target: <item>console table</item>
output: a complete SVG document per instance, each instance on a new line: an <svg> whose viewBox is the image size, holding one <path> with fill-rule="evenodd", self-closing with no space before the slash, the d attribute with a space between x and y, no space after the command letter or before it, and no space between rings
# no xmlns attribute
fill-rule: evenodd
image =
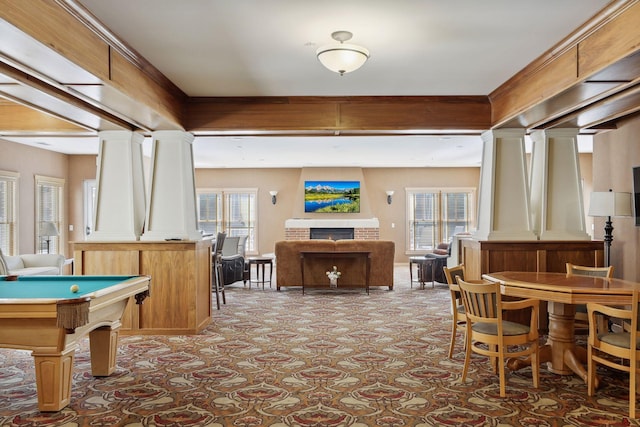
<svg viewBox="0 0 640 427"><path fill-rule="evenodd" d="M305 288L329 288L329 280L325 272L331 271L335 265L341 273L337 286L339 288L359 288L364 287L368 295L369 290L371 263L371 251L300 251L300 260L302 283L302 291L304 295Z"/></svg>

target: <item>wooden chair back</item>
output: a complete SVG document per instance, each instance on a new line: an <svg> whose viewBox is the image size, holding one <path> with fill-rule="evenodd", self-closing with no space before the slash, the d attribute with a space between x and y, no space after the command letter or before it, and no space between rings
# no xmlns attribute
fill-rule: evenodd
<svg viewBox="0 0 640 427"><path fill-rule="evenodd" d="M605 267L594 267L575 265L571 263L566 263L566 271L568 276L575 275L589 276L611 278L613 275L613 266Z"/></svg>
<svg viewBox="0 0 640 427"><path fill-rule="evenodd" d="M500 397L506 397L506 387L505 366L507 358L530 357L534 387L538 387L539 381L539 349L537 324L539 312L539 299L524 299L516 301L503 301L501 297L500 284L486 281L474 283L468 282L457 278L466 312L467 324L465 364L463 369L462 380L464 381L467 374L472 352L487 356L491 359L494 369L498 370L500 381ZM503 311L518 310L529 309L530 317L528 326L515 322L503 319Z"/></svg>
<svg viewBox="0 0 640 427"><path fill-rule="evenodd" d="M640 357L640 350L638 346L638 320L640 291L634 291L632 298L632 303L630 307L609 306L597 303L588 303L587 307L589 323L589 331L587 355L588 361L588 396L594 396L596 386L596 364L600 364L610 368L629 373L629 418L636 418L636 395L638 387L637 378L640 371L638 364ZM629 331L613 332L607 328L603 329L603 323L598 320L602 316L621 319L630 325Z"/></svg>

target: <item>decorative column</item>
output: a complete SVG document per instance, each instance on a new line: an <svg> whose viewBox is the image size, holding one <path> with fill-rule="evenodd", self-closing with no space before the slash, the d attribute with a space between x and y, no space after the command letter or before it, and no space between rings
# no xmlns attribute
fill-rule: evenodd
<svg viewBox="0 0 640 427"><path fill-rule="evenodd" d="M524 143L525 129L498 129L482 133L483 147L483 152L479 192L478 215L478 226L474 236L477 240L537 240L530 226L529 196Z"/></svg>
<svg viewBox="0 0 640 427"><path fill-rule="evenodd" d="M159 241L169 239L192 240L202 240L202 235L197 229L196 197L193 156L193 134L181 131L157 131L152 134L153 139L148 204L144 234L140 238L144 241Z"/></svg>
<svg viewBox="0 0 640 427"><path fill-rule="evenodd" d="M531 168L531 200L532 222L534 232L538 235L540 240L590 240L590 235L586 232L582 185L577 144L578 129L549 129L531 132L533 146Z"/></svg>
<svg viewBox="0 0 640 427"><path fill-rule="evenodd" d="M97 188L92 232L86 239L90 241L135 241L139 239L143 230L145 215L145 186L143 164L142 143L144 139L143 135L129 131L104 131L99 133L99 152L97 160Z"/></svg>

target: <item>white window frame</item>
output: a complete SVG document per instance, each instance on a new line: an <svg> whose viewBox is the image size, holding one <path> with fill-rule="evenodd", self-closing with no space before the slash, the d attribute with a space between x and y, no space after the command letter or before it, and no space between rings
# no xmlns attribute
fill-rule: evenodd
<svg viewBox="0 0 640 427"><path fill-rule="evenodd" d="M407 254L418 254L428 252L434 249L439 243L451 241L451 236L444 236L444 224L446 221L446 210L444 204L444 194L461 193L468 194L467 215L467 219L465 229L460 231L468 231L475 228L476 193L476 189L471 187L440 188L430 187L405 188L407 205L406 208L406 225L405 229L406 237L406 247L405 249ZM415 194L434 194L437 200L437 206L434 206L433 231L434 236L432 244L422 247L416 247L415 242L412 236L414 236L413 230L415 213L413 203Z"/></svg>
<svg viewBox="0 0 640 427"><path fill-rule="evenodd" d="M61 246L61 235L64 231L65 217L65 192L65 180L60 178L37 175L35 177L35 199L36 203L35 222L35 242L36 253L45 253L43 237L49 237L49 253L63 253ZM55 208L55 212L51 212L50 217L43 218L42 212L41 187L45 186L56 188L58 202ZM59 236L41 236L40 233L41 224L46 221L54 222L58 230Z"/></svg>
<svg viewBox="0 0 640 427"><path fill-rule="evenodd" d="M93 227L95 212L95 206L97 191L97 180L93 179L86 179L83 183L84 222L83 234L85 239L93 232Z"/></svg>
<svg viewBox="0 0 640 427"><path fill-rule="evenodd" d="M199 225L202 222L200 216L200 195L205 194L216 194L216 212L219 216L209 221L215 224L215 229L214 233L221 232L226 232L228 236L239 236L248 234L246 254L253 254L257 253L258 236L258 188L200 188L196 190L197 196L197 220ZM239 228L235 226L230 217L231 208L230 199L233 194L247 194L251 196L253 200L253 206L250 206L249 213L249 217L245 218L247 225ZM254 212L254 218L250 217L250 212Z"/></svg>
<svg viewBox="0 0 640 427"><path fill-rule="evenodd" d="M8 228L8 236L6 242L0 242L0 248L5 255L16 255L19 253L18 240L18 216L17 212L19 205L19 193L18 188L20 173L0 170L0 181L4 183L7 191L0 192L0 199L3 199L5 204L5 216L0 218L0 223L5 224Z"/></svg>

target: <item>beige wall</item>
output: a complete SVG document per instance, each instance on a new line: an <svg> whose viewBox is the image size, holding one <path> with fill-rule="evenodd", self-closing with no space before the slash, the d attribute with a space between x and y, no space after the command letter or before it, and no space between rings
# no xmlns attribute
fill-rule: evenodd
<svg viewBox="0 0 640 427"><path fill-rule="evenodd" d="M596 136L594 140L593 169L593 191L608 191L633 192L633 185L632 168L640 165L640 146L639 142L640 128L640 117L625 123L616 130L602 133ZM612 223L614 228L611 252L611 262L614 267L614 276L635 281L640 281L640 270L638 266L638 249L640 242L640 227L636 227L634 218L613 218ZM594 222L596 238L603 239L605 218L596 218Z"/></svg>
<svg viewBox="0 0 640 427"><path fill-rule="evenodd" d="M269 253L274 251L275 242L284 239L284 221L290 218L367 218L377 217L380 222L380 239L393 240L396 244L396 253L395 262L409 262L405 253L406 242L405 235L405 210L406 204L405 189L411 187L437 187L444 188L477 187L479 180L479 168L313 168L289 169L196 169L196 187L201 188L232 188L249 187L258 189L258 206L259 230L258 253ZM303 209L303 191L304 181L313 179L340 180L361 180L361 214L304 214ZM386 190L395 190L392 204L388 205L386 199ZM270 190L278 190L276 206L271 204Z"/></svg>
<svg viewBox="0 0 640 427"><path fill-rule="evenodd" d="M69 156L58 153L9 142L0 139L0 170L15 172L19 173L18 190L18 253L34 253L36 249L35 234L35 176L39 175L66 180L64 193L68 196L70 190L69 183L67 179ZM66 248L66 233L67 225L63 224L61 228L61 248ZM68 204L63 207L68 211Z"/></svg>

